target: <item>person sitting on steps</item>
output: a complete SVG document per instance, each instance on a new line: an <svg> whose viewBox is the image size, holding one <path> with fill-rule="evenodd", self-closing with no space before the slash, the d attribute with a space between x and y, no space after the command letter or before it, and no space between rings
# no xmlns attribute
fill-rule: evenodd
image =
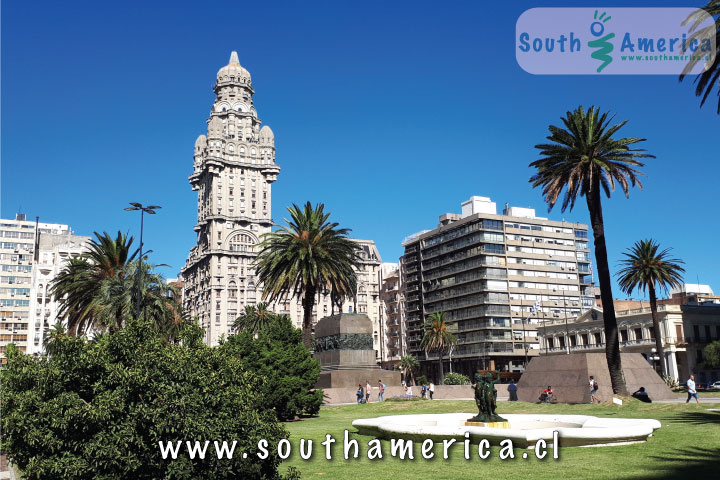
<svg viewBox="0 0 720 480"><path fill-rule="evenodd" d="M543 403L549 403L554 401L554 393L550 385L548 385L548 387L540 392L540 394L539 401Z"/></svg>

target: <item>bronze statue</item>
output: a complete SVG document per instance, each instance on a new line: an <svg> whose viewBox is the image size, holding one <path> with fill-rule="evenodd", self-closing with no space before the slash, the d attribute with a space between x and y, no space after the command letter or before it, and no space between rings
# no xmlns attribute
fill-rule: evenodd
<svg viewBox="0 0 720 480"><path fill-rule="evenodd" d="M479 411L478 415L468 420L471 422L480 422L484 423L493 422L503 422L507 420L496 414L496 405L497 391L494 386L500 379L498 370L496 370L497 378L492 380L493 375L489 372L484 376L480 372L474 374L475 383L473 386L475 393L474 397Z"/></svg>

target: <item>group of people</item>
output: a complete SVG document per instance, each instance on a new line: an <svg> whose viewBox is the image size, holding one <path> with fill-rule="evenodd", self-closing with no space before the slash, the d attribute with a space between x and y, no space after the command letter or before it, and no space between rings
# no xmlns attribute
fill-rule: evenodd
<svg viewBox="0 0 720 480"><path fill-rule="evenodd" d="M356 392L357 404L370 403L370 399L371 393L372 388L368 380L364 388L362 384L359 384L358 389ZM380 380L378 380L378 401L380 402L384 401L384 395L386 387L384 383Z"/></svg>
<svg viewBox="0 0 720 480"><path fill-rule="evenodd" d="M358 404L369 403L372 388L368 380L365 386L359 383L356 395ZM697 403L700 403L697 392L693 374L686 382L687 391L688 395L686 403L694 398ZM594 377L590 375L589 382L590 403L600 403L597 393L599 388L598 384ZM540 391L539 402L548 403L555 401L555 393L549 384L547 388ZM421 387L421 398L432 400L435 390L434 382L430 382L430 384L422 383ZM647 403L653 403L644 387L640 387L637 391L632 394L632 397ZM518 401L517 391L518 387L512 379L507 388L509 395L509 401ZM378 380L378 395L377 400L381 402L384 401L384 394L387 386L380 380ZM404 395L407 398L413 398L412 386L406 385L403 379Z"/></svg>
<svg viewBox="0 0 720 480"><path fill-rule="evenodd" d="M367 380L365 386L359 384L356 393L357 404L371 403L370 402L372 387ZM420 386L421 392L421 398L432 400L435 392L435 386L432 381L428 384L424 383ZM377 384L378 392L377 401L381 402L384 401L384 396L386 389L386 385L379 379ZM412 398L413 396L412 386L408 385L403 380L404 396L407 398Z"/></svg>

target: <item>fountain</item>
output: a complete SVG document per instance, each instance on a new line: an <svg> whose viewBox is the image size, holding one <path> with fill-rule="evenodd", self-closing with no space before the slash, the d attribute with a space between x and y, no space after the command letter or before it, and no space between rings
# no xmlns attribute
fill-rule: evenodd
<svg viewBox="0 0 720 480"><path fill-rule="evenodd" d="M396 415L354 420L352 424L361 435L369 435L384 439L400 438L414 441L455 439L461 442L467 438L476 444L486 439L490 444L499 445L503 440L510 439L514 447L533 448L541 440L551 444L557 431L560 446L598 446L628 444L646 441L661 424L655 419L603 418L585 415L537 414L507 414L502 418L495 412L497 392L493 386L498 380L492 380L492 374L476 373L473 387L479 412L474 416L470 413L426 414Z"/></svg>

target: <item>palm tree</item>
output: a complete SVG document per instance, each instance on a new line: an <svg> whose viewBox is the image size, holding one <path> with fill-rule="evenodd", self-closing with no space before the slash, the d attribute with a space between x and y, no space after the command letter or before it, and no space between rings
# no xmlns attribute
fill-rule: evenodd
<svg viewBox="0 0 720 480"><path fill-rule="evenodd" d="M420 345L425 351L438 352L439 356L439 379L438 384L443 384L444 378L443 353L458 343L454 334L450 331L449 326L446 321L444 312L437 312L430 315L426 320L423 328L425 333L421 341Z"/></svg>
<svg viewBox="0 0 720 480"><path fill-rule="evenodd" d="M411 354L407 354L402 357L401 358L398 365L404 370L404 376L406 384L408 387L411 383L410 379L414 379L414 373L419 367L419 363L415 356Z"/></svg>
<svg viewBox="0 0 720 480"><path fill-rule="evenodd" d="M82 334L92 327L95 320L94 316L98 307L96 300L96 295L100 290L100 286L105 280L113 278L122 278L127 275L126 269L138 254L138 250L132 250L133 237L128 236L118 231L117 236L113 239L106 231L102 234L95 232L96 239L91 240L87 253L79 257L70 259L63 269L58 275L52 284L51 291L56 300L60 301L58 317L68 321L68 335Z"/></svg>
<svg viewBox="0 0 720 480"><path fill-rule="evenodd" d="M60 303L59 318L68 321L68 335L83 334L91 329L96 332L113 331L124 327L127 322L134 317L138 292L135 280L140 262L136 259L137 251L132 251L133 238L119 232L114 240L108 233L96 234L96 239L90 242L88 252L78 257L69 260L52 284L52 293ZM154 273L154 266L146 261L142 262L140 301L142 316L153 321L158 331L169 340L175 339L184 321L182 310L178 301L179 293L175 287L166 284L162 276Z"/></svg>
<svg viewBox="0 0 720 480"><path fill-rule="evenodd" d="M622 368L607 253L601 199L602 191L609 198L617 182L628 198L630 185L642 188L642 184L637 177L643 173L635 168L645 166L637 158L655 158L644 150L629 147L646 139L628 138L615 139L611 137L628 122L626 121L611 126L612 118L593 107L585 111L582 105L562 118L565 129L549 125L550 136L546 137L551 143L535 145L542 157L529 165L537 169L537 173L530 178L533 187L543 186L543 197L551 210L565 189L561 210L572 209L578 196L585 196L593 231L596 265L604 314L604 327L606 338L606 356L614 393L627 394Z"/></svg>
<svg viewBox="0 0 720 480"><path fill-rule="evenodd" d="M275 320L276 314L269 310L266 303L260 303L256 306L252 305L247 305L242 313L235 321L233 325L233 330L237 332L246 331L256 334L265 329Z"/></svg>
<svg viewBox="0 0 720 480"><path fill-rule="evenodd" d="M312 348L312 313L315 303L315 297L319 289L333 291L335 298L353 295L356 290L357 282L355 268L359 266L358 245L347 237L350 229L338 228L338 224L328 221L330 213L324 213L324 204L319 204L314 207L308 201L302 209L295 204L288 208L292 220L285 219L287 225L274 232L266 234L260 244L261 250L257 258L256 270L260 281L264 284L263 298L271 303L280 298L289 295L301 297L304 311L303 320L303 343L308 348Z"/></svg>
<svg viewBox="0 0 720 480"><path fill-rule="evenodd" d="M709 0L708 4L696 13L689 16L683 23L690 24L690 29L691 35L688 35L688 43L695 38L707 38L713 36L715 37L715 45L714 60L712 65L708 69L696 76L695 80L696 86L695 93L697 97L701 97L701 107L702 107L713 89L717 88L718 103L717 108L717 113L720 114L720 0ZM702 60L696 59L689 61L679 78L679 81L683 81L686 75L693 69L697 62ZM704 18L704 11L714 18L716 22L698 30Z"/></svg>
<svg viewBox="0 0 720 480"><path fill-rule="evenodd" d="M626 257L620 262L623 267L617 274L619 284L622 290L629 295L636 289L649 292L651 310L657 355L661 358L661 366L663 378L667 377L667 370L657 311L656 286L666 291L671 287L679 286L683 280L682 275L685 270L681 265L683 261L669 257L670 248L658 252L660 246L651 239L638 241L627 251L622 254Z"/></svg>

